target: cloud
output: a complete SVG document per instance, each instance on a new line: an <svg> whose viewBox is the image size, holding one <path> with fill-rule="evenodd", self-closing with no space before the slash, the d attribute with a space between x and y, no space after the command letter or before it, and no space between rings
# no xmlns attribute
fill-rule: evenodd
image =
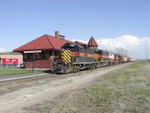
<svg viewBox="0 0 150 113"><path fill-rule="evenodd" d="M146 55L149 60L150 58L150 37L140 38L135 36L129 35L124 35L119 37L113 38L95 38L95 39L99 46L98 48L100 49L107 50L115 52L116 48L121 48L119 47L126 49L127 51L127 55L130 57L137 59L145 59L146 57ZM88 43L88 41L81 40L77 40L85 43ZM76 40L71 40L74 41ZM147 55L146 54L147 52Z"/></svg>
<svg viewBox="0 0 150 113"><path fill-rule="evenodd" d="M0 48L0 52L6 52L6 49L4 48Z"/></svg>
<svg viewBox="0 0 150 113"><path fill-rule="evenodd" d="M116 47L117 48L121 47L126 49L131 48L132 48L132 49L138 45L139 45L139 42L137 37L129 35L125 35L120 37L114 38L106 38L95 40L98 42L99 46L99 48L112 49L113 51Z"/></svg>
<svg viewBox="0 0 150 113"><path fill-rule="evenodd" d="M115 52L116 47L117 48L121 48L119 47L126 49L128 52L128 56L139 59L142 59L146 58L146 50L145 50L147 47L147 58L150 58L150 49L149 51L150 45L150 37L144 38L139 38L135 36L129 35L125 35L115 38L108 38L96 39L96 40L98 44L100 49L103 49Z"/></svg>

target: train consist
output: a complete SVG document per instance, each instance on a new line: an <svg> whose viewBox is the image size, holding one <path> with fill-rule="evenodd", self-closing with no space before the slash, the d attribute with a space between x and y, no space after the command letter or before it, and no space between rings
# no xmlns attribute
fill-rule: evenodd
<svg viewBox="0 0 150 113"><path fill-rule="evenodd" d="M59 51L58 56L57 55L54 59L53 67L53 71L56 73L64 73L77 72L81 70L90 69L98 68L101 67L110 65L119 64L127 62L130 62L131 59L130 58L125 56L121 56L121 55L106 51L100 49L96 49L88 47L87 45L83 45L72 43L67 43L61 47L61 51Z"/></svg>

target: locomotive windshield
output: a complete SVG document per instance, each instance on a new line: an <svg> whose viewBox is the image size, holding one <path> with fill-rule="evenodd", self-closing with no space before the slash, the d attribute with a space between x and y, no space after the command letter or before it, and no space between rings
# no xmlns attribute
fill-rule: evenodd
<svg viewBox="0 0 150 113"><path fill-rule="evenodd" d="M62 48L62 49L69 50L72 52L76 52L77 50L77 46L74 44L66 43L68 44L65 44Z"/></svg>
<svg viewBox="0 0 150 113"><path fill-rule="evenodd" d="M66 50L70 50L72 52L76 52L76 47L73 47L67 46L63 48Z"/></svg>

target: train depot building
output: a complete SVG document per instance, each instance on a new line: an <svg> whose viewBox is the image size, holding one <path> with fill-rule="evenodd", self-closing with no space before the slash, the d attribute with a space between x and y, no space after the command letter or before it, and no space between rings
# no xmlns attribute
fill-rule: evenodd
<svg viewBox="0 0 150 113"><path fill-rule="evenodd" d="M18 52L22 54L23 56L23 63L25 64L26 68L33 68L33 64L34 66L34 68L43 68L52 69L52 66L54 61L54 57L57 57L58 55L58 51L60 51L62 46L66 43L75 43L81 45L87 45L87 44L76 41L76 42L71 41L67 40L65 40L65 36L61 35L60 35L58 31L55 31L55 36L51 36L46 34L26 44L13 50L13 52ZM98 46L93 37L91 37L91 41L89 41L89 43L90 47L97 48L97 46Z"/></svg>
<svg viewBox="0 0 150 113"><path fill-rule="evenodd" d="M66 38L62 35L61 36L57 30L55 33L55 36L51 36L46 34L26 44L13 50L13 52L18 52L22 54L23 56L23 63L26 64L26 68L32 68L34 63L34 68L46 68L51 69L52 67L53 59L58 55L58 51L62 50L61 49L61 45L62 46L66 43L74 43L72 42L64 39Z"/></svg>

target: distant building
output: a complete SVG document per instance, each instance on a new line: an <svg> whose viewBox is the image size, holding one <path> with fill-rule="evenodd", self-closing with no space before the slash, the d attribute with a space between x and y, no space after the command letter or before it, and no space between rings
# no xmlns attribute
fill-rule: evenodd
<svg viewBox="0 0 150 113"><path fill-rule="evenodd" d="M4 67L9 66L18 66L18 68L23 61L23 57L22 54L14 52L2 52L4 53L0 53L0 65Z"/></svg>

